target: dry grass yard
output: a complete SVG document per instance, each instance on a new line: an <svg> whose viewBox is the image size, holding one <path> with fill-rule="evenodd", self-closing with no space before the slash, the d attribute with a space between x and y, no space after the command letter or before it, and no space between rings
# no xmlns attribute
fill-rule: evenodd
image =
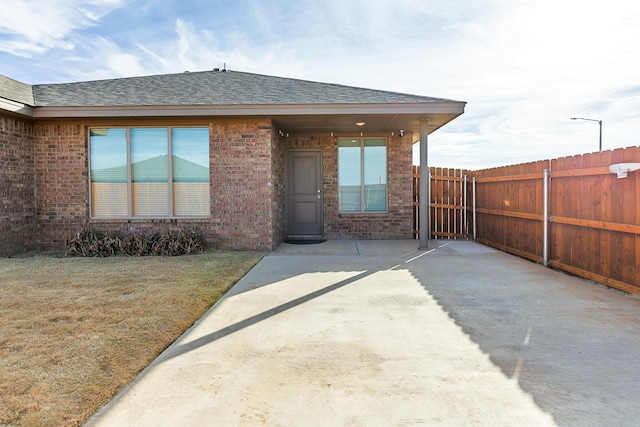
<svg viewBox="0 0 640 427"><path fill-rule="evenodd" d="M52 255L40 255L0 259L0 426L80 426L98 409L127 384L164 349L194 322L262 257L262 253L218 251L211 250L201 254L177 257L68 258Z"/></svg>

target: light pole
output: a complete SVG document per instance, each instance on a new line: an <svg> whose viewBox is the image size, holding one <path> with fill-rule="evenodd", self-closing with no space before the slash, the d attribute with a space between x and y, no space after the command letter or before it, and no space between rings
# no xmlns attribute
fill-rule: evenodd
<svg viewBox="0 0 640 427"><path fill-rule="evenodd" d="M584 120L597 122L599 125L599 150L601 153L602 149L602 120L593 119L587 118L574 117L570 119L573 120Z"/></svg>

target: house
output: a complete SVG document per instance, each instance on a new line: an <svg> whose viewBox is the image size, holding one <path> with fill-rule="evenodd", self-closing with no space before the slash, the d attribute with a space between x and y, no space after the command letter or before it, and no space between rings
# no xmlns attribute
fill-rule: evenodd
<svg viewBox="0 0 640 427"><path fill-rule="evenodd" d="M427 136L464 112L465 102L216 69L208 71L58 84L29 85L0 75L0 256L36 249L61 249L77 229L88 224L96 230L195 228L208 242L220 248L272 250L286 238L326 238L395 239L412 237L412 145L421 138L426 147Z"/></svg>

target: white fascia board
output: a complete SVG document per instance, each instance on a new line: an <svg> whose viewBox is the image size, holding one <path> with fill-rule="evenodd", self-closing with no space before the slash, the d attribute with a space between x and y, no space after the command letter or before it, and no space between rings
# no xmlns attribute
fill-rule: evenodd
<svg viewBox="0 0 640 427"><path fill-rule="evenodd" d="M157 106L97 106L49 107L38 107L33 114L35 118L135 117L224 116L252 116L311 115L374 114L463 114L465 102L446 101L446 102L382 104L309 104L275 105L199 105Z"/></svg>
<svg viewBox="0 0 640 427"><path fill-rule="evenodd" d="M34 108L30 106L17 102L3 98L0 98L0 110L4 110L9 112L23 115L31 117L35 116L34 115Z"/></svg>

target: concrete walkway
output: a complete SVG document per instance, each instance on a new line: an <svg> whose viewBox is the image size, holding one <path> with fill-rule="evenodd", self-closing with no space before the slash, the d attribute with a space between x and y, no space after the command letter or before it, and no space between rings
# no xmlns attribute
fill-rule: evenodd
<svg viewBox="0 0 640 427"><path fill-rule="evenodd" d="M471 242L432 242L429 251L417 251L417 241L344 241L309 245L283 245L251 271L195 325L159 357L132 384L87 423L91 426L407 426L411 425L540 426L637 425L640 419L640 300L581 280Z"/></svg>

